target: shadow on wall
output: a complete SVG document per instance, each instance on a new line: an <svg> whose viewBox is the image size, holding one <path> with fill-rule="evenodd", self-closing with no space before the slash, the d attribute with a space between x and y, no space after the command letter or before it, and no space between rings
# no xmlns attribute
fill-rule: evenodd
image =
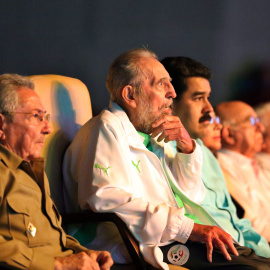
<svg viewBox="0 0 270 270"><path fill-rule="evenodd" d="M62 164L64 155L67 148L69 146L80 127L80 125L76 123L76 113L73 108L69 92L62 83L56 82L52 82L52 94L51 99L53 103L52 106L52 115L54 115L54 121L53 125L56 132L54 132L47 138L50 140L48 150L47 148L47 153L45 170L50 181L51 195L55 202L60 212L63 212L64 208L63 196L59 196L59 192L63 192L62 173Z"/></svg>
<svg viewBox="0 0 270 270"><path fill-rule="evenodd" d="M270 61L267 62L259 63L252 62L246 63L237 71L232 74L229 85L230 85L230 92L231 90L230 100L240 100L245 102L252 106L255 106L261 103L265 102L270 101Z"/></svg>

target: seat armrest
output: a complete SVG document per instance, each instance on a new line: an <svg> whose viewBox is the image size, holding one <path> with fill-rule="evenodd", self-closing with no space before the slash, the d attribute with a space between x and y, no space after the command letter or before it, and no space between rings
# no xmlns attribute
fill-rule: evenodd
<svg viewBox="0 0 270 270"><path fill-rule="evenodd" d="M123 241L125 244L131 258L136 266L136 269L141 270L146 270L150 267L145 261L140 251L138 242L128 228L124 221L114 213L97 213L90 210L83 210L85 211L70 213L66 213L62 214L63 223L64 225L71 224L79 223L96 222L105 222L109 221L115 224L121 236Z"/></svg>

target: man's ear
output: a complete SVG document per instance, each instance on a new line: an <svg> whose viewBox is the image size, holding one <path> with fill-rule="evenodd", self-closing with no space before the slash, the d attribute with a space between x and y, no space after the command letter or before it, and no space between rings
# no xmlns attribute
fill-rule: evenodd
<svg viewBox="0 0 270 270"><path fill-rule="evenodd" d="M225 127L224 125L221 131L221 136L224 142L229 145L234 145L235 143L234 131L232 129L229 125L225 125Z"/></svg>
<svg viewBox="0 0 270 270"><path fill-rule="evenodd" d="M135 92L132 86L128 85L127 85L123 88L122 93L122 95L124 102L128 105L133 108L136 108L137 106L136 100L135 100L134 96L134 92Z"/></svg>
<svg viewBox="0 0 270 270"><path fill-rule="evenodd" d="M0 141L3 141L5 139L5 135L3 129L4 129L3 125L4 127L4 117L0 112Z"/></svg>

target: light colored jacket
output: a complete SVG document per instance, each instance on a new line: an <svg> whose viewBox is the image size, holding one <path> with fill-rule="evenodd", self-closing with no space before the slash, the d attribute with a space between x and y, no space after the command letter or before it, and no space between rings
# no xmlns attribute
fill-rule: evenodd
<svg viewBox="0 0 270 270"><path fill-rule="evenodd" d="M269 242L270 240L270 226L269 197L269 191L265 182L264 177L258 165L256 174L253 166L254 160L239 153L238 152L226 149L222 149L218 151L217 157L223 171L228 189L233 198L242 206L245 212L244 217L250 220L255 230Z"/></svg>
<svg viewBox="0 0 270 270"><path fill-rule="evenodd" d="M81 209L90 209L100 212L114 212L122 218L140 243L140 248L146 260L156 267L169 268L163 261L162 254L158 246L167 244L173 241L186 242L190 235L194 224L193 220L184 215L185 211L183 207L179 209L170 185L170 180L174 191L199 203L203 200L205 192L204 186L201 180L202 155L200 147L194 142L194 152L190 154L174 153L171 145L151 139L151 143L153 147L152 153L143 145L143 139L137 132L124 111L117 104L112 103L109 110L105 110L98 116L93 118L80 129L73 142L66 152L63 169L66 195L65 200L67 210L73 211L78 209L78 202ZM190 213L195 213L190 209Z"/></svg>
<svg viewBox="0 0 270 270"><path fill-rule="evenodd" d="M261 178L262 184L264 187L264 188L269 195L270 189L270 154L268 153L262 152L255 154L255 159L258 163L259 169L260 167Z"/></svg>

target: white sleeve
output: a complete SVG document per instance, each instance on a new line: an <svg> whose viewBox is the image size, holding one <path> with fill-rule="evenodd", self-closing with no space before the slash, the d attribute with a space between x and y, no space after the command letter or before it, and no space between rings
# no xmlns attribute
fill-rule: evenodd
<svg viewBox="0 0 270 270"><path fill-rule="evenodd" d="M180 188L186 195L190 199L199 204L202 202L205 196L205 187L202 180L202 171L203 157L201 148L199 144L198 145L194 139L193 141L194 147L194 151L190 154L185 154L177 152L174 158L172 165L172 172Z"/></svg>
<svg viewBox="0 0 270 270"><path fill-rule="evenodd" d="M162 237L161 242L166 242L173 239L174 240L182 243L186 243L192 231L194 225L194 221L184 215L185 211L183 207L179 209L173 208L172 207L169 211L168 219L166 228L164 229Z"/></svg>

